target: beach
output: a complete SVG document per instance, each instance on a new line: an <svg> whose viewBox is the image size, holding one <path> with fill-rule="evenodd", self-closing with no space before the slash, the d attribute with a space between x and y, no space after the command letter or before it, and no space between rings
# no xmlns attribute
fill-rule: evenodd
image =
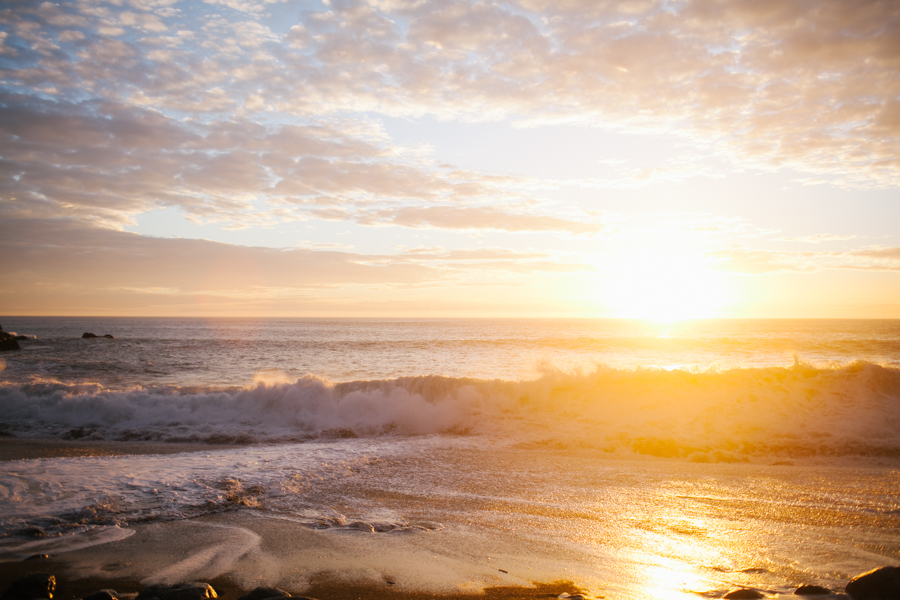
<svg viewBox="0 0 900 600"><path fill-rule="evenodd" d="M488 597L543 597L579 593L608 598L715 598L742 587L762 590L774 597L791 595L798 585L817 584L839 592L851 577L882 564L896 564L898 547L897 466L888 461L880 466L809 464L697 464L668 459L607 459L593 452L493 447L488 467L484 466L484 447L459 446L459 440L415 440L405 454L394 448L391 456L326 475L295 489L291 513L253 486L245 473L218 481L219 505L175 519L137 519L135 523L82 526L73 522L67 531L34 538L8 537L2 543L4 581L28 571L56 572L62 599L103 587L131 593L148 584L209 581L224 597L233 598L260 585L325 600L357 597L414 598L484 594ZM206 459L221 464L228 455L239 454L252 470L277 454L303 452L302 446L255 446L217 451L200 445L187 453L134 455L132 450L160 450L160 445L100 444L100 449L120 456L53 457L59 444L49 444L46 458L3 463L17 473L62 461L67 472L92 469L99 462L126 472L146 461L188 462L196 472ZM519 484L512 490L496 478L499 471ZM18 562L34 554L50 554L50 560ZM95 508L91 519L108 523Z"/></svg>

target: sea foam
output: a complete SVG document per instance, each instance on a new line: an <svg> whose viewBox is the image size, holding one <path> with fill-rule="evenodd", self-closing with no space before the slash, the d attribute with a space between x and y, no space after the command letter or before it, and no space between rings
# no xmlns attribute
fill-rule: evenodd
<svg viewBox="0 0 900 600"><path fill-rule="evenodd" d="M900 370L864 362L817 368L797 361L793 366L701 371L599 368L589 373L545 372L539 379L519 381L423 376L333 384L312 374L289 383L260 383L246 388L170 387L111 390L98 385L46 381L0 385L0 426L8 435L61 437L70 439L180 441L234 444L293 441L335 437L410 436L444 433L508 438L518 443L594 448L703 460L737 460L758 454L823 455L900 455Z"/></svg>

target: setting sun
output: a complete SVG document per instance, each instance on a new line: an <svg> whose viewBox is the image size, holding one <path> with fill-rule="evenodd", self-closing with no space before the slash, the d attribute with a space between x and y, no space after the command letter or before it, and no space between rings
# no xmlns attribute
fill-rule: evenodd
<svg viewBox="0 0 900 600"><path fill-rule="evenodd" d="M600 302L611 308L611 316L647 320L664 323L690 319L714 318L722 316L725 309L733 300L734 293L724 273L714 269L715 264L707 257L701 248L684 235L656 231L652 236L628 240L626 248L616 253L610 261L597 265L604 278L595 290Z"/></svg>

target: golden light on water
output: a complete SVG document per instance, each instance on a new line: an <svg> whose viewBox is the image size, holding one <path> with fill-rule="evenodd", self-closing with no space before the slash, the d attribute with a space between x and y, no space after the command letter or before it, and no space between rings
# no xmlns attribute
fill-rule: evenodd
<svg viewBox="0 0 900 600"><path fill-rule="evenodd" d="M697 598L697 590L704 590L708 582L705 578L699 576L693 568L685 564L679 564L675 561L665 561L666 564L648 565L644 567L641 579L645 582L643 591L646 597L658 600L684 600L688 598Z"/></svg>

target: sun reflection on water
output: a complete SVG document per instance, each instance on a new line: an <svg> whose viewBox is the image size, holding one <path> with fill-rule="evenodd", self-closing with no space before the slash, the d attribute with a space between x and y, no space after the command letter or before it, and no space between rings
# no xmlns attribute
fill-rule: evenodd
<svg viewBox="0 0 900 600"><path fill-rule="evenodd" d="M709 589L709 581L696 573L690 565L669 559L659 559L660 564L646 565L638 572L639 577L644 583L642 591L647 598L653 598L657 600L684 600L688 598L696 600L698 591Z"/></svg>

